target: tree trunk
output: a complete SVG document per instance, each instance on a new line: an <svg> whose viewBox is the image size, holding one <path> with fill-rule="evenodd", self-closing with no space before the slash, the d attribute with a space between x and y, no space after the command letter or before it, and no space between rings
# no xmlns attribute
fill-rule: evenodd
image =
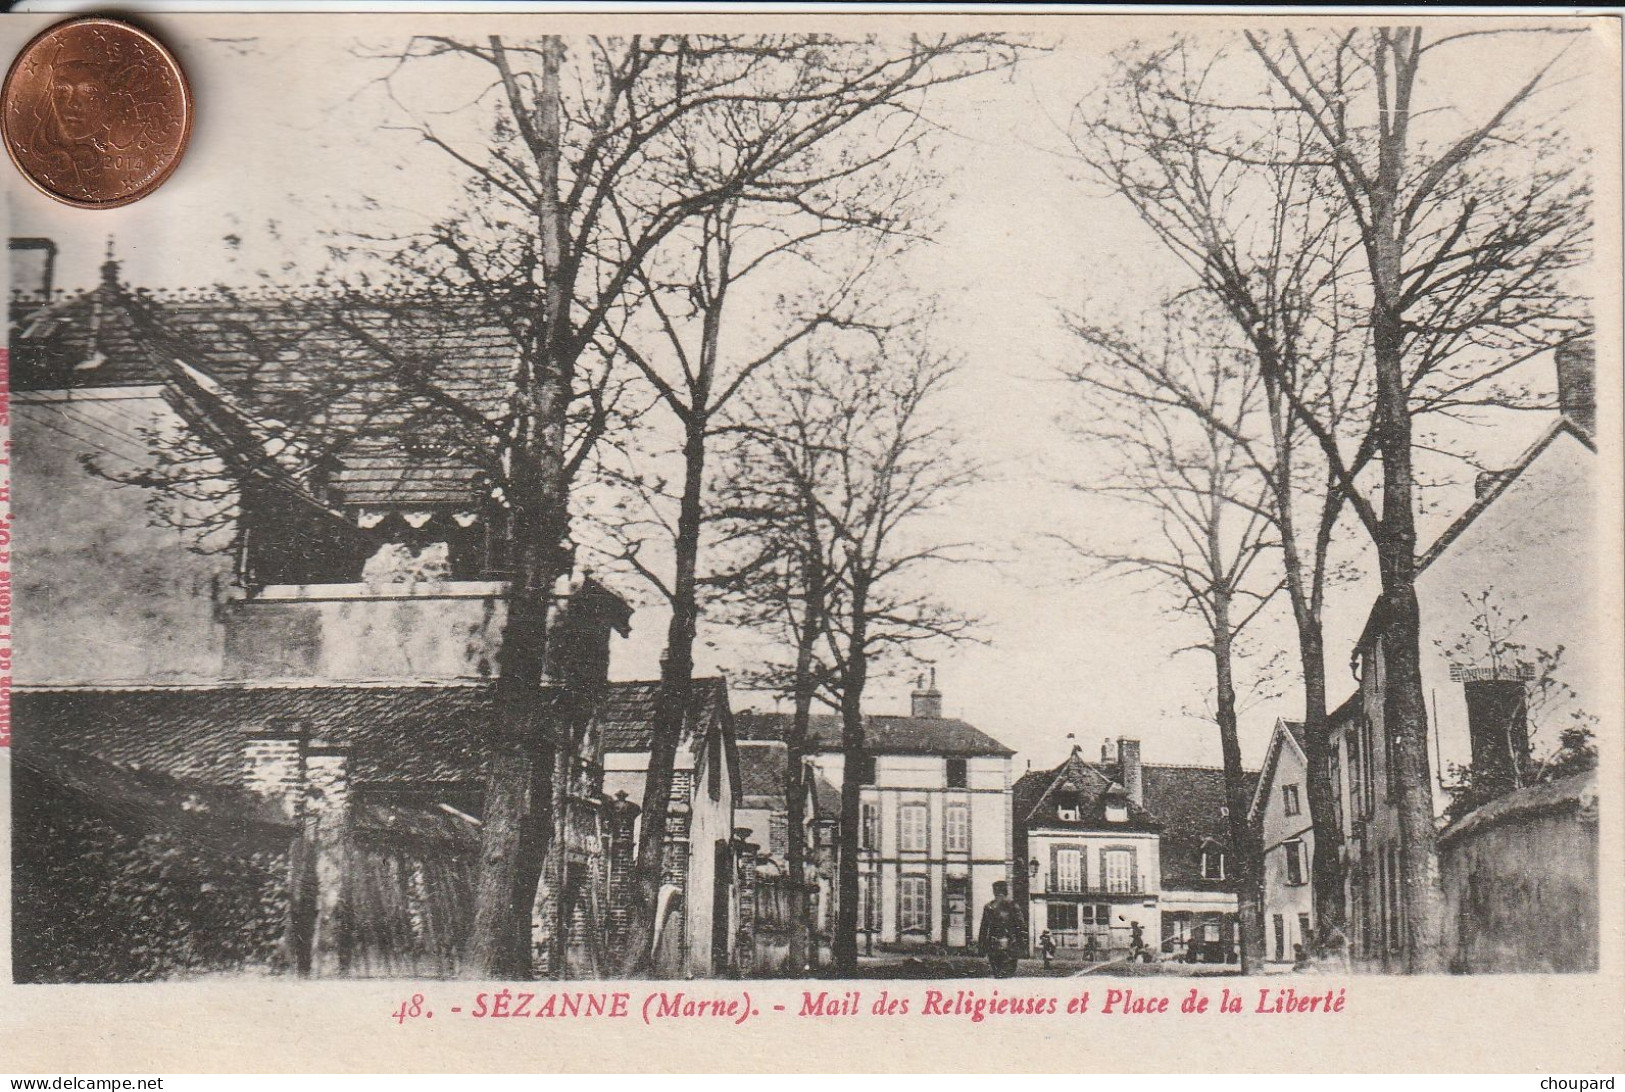
<svg viewBox="0 0 1625 1092"><path fill-rule="evenodd" d="M479 866L475 889L473 922L461 972L471 978L524 979L532 975L529 951L530 915L550 838L553 742L509 720L499 723L488 762L482 816ZM502 667L496 690L498 709L530 708L541 698L542 658L545 654L547 601L521 592L511 598L501 651Z"/></svg>
<svg viewBox="0 0 1625 1092"><path fill-rule="evenodd" d="M705 429L703 419L691 418L685 442L685 477L674 546L675 570L671 601L672 610L653 725L650 756L642 807L641 832L634 874L634 904L626 957L631 973L645 973L652 968L651 942L655 932L665 853L665 833L670 806L676 752L683 733L692 690L693 652L698 616L696 572L703 516L702 493L705 458ZM687 891L688 900L710 894Z"/></svg>
<svg viewBox="0 0 1625 1092"><path fill-rule="evenodd" d="M854 588L850 622L851 626L847 663L843 665L840 709L843 729L843 771L837 867L837 908L833 952L836 976L853 978L857 971L857 944L859 900L859 851L861 843L861 800L867 751L861 704L867 676L867 602L860 585Z"/></svg>
<svg viewBox="0 0 1625 1092"><path fill-rule="evenodd" d="M810 720L811 688L804 683L802 669L798 663L797 690L791 728L787 742L787 765L785 783L787 798L787 871L792 890L789 927L789 963L796 976L804 975L816 961L816 940L812 935L811 916L808 911L805 827L805 802L807 780L804 768L807 732Z"/></svg>
<svg viewBox="0 0 1625 1092"><path fill-rule="evenodd" d="M1342 838L1335 807L1336 789L1330 772L1324 637L1321 608L1326 559L1326 544L1344 500L1334 479L1328 478L1317 529L1312 573L1308 575L1297 537L1294 442L1290 422L1293 412L1283 395L1280 362L1272 342L1258 344L1269 408L1272 443L1276 456L1272 485L1276 523L1281 535L1284 574L1298 637L1304 701L1303 716L1306 763L1306 790L1314 839L1311 866L1312 897L1318 949L1324 951L1333 937L1345 931L1346 915L1343 897L1343 869L1338 853Z"/></svg>
<svg viewBox="0 0 1625 1092"><path fill-rule="evenodd" d="M546 273L538 335L521 362L514 394L516 424L510 444L508 555L513 574L498 659L498 708L527 708L541 700L554 589L571 568L564 461L567 410L573 386L573 362L560 357L570 295L562 258L562 212L558 200L561 41L549 36L544 49L542 86L537 98L537 125L543 139L539 165L538 224ZM473 921L461 973L474 978L527 978L533 973L529 952L530 916L549 840L555 742L507 722L497 725L486 777ZM499 38L490 42L505 79L511 81Z"/></svg>
<svg viewBox="0 0 1625 1092"><path fill-rule="evenodd" d="M1251 800L1242 763L1233 674L1233 656L1228 597L1221 594L1214 604L1214 657L1217 692L1217 720L1221 738L1227 809L1227 820L1236 866L1235 877L1240 928L1240 957L1242 974L1260 972L1265 951L1265 935L1262 894L1261 842L1249 819Z"/></svg>
<svg viewBox="0 0 1625 1092"><path fill-rule="evenodd" d="M1376 542L1382 586L1383 729L1394 742L1407 960L1410 973L1433 973L1445 970L1443 951L1444 900L1439 871L1425 702L1420 667L1420 617L1415 591L1416 549L1413 490L1412 427L1404 354L1403 253L1397 210L1413 69L1401 48L1395 50L1395 117L1385 130L1377 180L1373 190L1369 253L1373 276L1372 343L1376 383L1376 426L1382 458L1382 510Z"/></svg>
<svg viewBox="0 0 1625 1092"><path fill-rule="evenodd" d="M1344 900L1344 871L1338 852L1342 836L1336 810L1336 788L1330 776L1331 750L1322 628L1318 616L1299 627L1299 638L1303 677L1305 750L1308 765L1307 792L1314 842L1311 866L1317 947L1325 953L1339 934L1346 934L1347 915Z"/></svg>

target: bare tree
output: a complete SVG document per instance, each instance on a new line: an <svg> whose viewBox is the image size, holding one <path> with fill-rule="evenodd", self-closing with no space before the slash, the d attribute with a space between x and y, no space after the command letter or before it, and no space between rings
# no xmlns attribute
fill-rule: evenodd
<svg viewBox="0 0 1625 1092"><path fill-rule="evenodd" d="M787 868L794 890L791 917L791 965L798 974L815 966L821 952L806 896L810 893L806 837L807 760L812 710L832 678L826 651L839 588L836 574L842 555L822 511L819 486L827 480L833 449L824 436L831 422L812 363L804 356L798 369L787 362L777 370L778 392L742 407L734 443L724 449L723 488L716 515L723 546L735 561L715 582L726 622L768 636L771 646L788 650L789 661L769 657L749 674L755 687L790 697L792 718L786 736Z"/></svg>
<svg viewBox="0 0 1625 1092"><path fill-rule="evenodd" d="M1413 128L1413 98L1439 89L1418 79L1426 53L1480 36L1456 34L1424 47L1419 30L1379 28L1313 36L1245 36L1263 79L1223 51L1199 58L1187 43L1135 57L1126 66L1125 108L1093 123L1085 157L1121 192L1245 332L1270 392L1312 437L1324 469L1320 527L1346 505L1372 536L1383 584L1386 723L1398 741L1410 959L1414 970L1439 969L1439 897L1419 673L1414 587L1416 485L1414 419L1425 412L1463 419L1477 406L1534 404L1504 379L1521 362L1578 334L1582 322L1565 284L1566 272L1584 258L1589 230L1588 186L1560 132L1540 123L1512 126L1548 74L1544 68L1477 123L1451 131L1439 122L1464 111L1447 100ZM1319 562L1293 558L1292 535L1283 535L1305 669L1306 720L1325 715L1312 690L1324 671L1316 605ZM1323 764L1312 757L1310 794L1317 835L1331 830ZM1332 913L1327 862L1317 853L1317 909ZM1368 343L1369 363L1347 337L1356 329ZM1362 471L1380 460L1379 481L1366 481ZM1344 330L1340 349L1326 339ZM1333 353L1349 357L1332 371Z"/></svg>
<svg viewBox="0 0 1625 1092"><path fill-rule="evenodd" d="M529 366L551 386L537 398L534 383L519 383L522 404L551 411L551 424L517 446L544 446L551 466L562 465L559 423L571 399L579 360L624 320L628 298L657 248L680 227L741 199L794 204L843 170L817 154L837 134L911 116L927 88L1010 63L1010 49L993 37L965 34L891 44L801 36L750 38L687 36L588 40L569 88L561 84L563 44L557 37L525 48L431 37L412 40L400 60L472 63L490 72L500 106L485 136L472 148L458 146L425 122L414 123L419 136L468 170L474 197L501 203L515 232L489 231L490 212L435 226L416 251L497 304L535 286L541 293L522 308ZM485 824L471 973L495 973L498 938L521 932L533 881L513 871L522 839L501 802L521 798L532 777L527 742L515 740L487 786L499 820ZM540 676L528 668L545 646L545 614L523 605L569 568L561 544L568 529L568 476L549 472L519 494L535 497L547 519L515 532L520 551L542 551L520 569L504 647L504 677L518 670L515 686L533 687ZM661 812L670 788L659 761L651 764L652 800ZM659 839L640 853L641 873L658 872ZM666 719L682 716L675 694L663 698ZM537 63L537 71L516 71L516 59Z"/></svg>
<svg viewBox="0 0 1625 1092"><path fill-rule="evenodd" d="M869 681L898 658L917 658L922 645L965 638L973 622L920 588L922 576L935 566L969 560L965 544L940 541L927 525L928 518L976 479L978 469L956 452L952 433L935 419L934 401L952 370L916 340L924 335L920 329L894 334L874 348L847 355L827 345L805 355L779 382L788 395L744 420L758 478L744 493L737 515L752 523L769 556L777 550L789 563L784 580L756 584L767 624L788 627L796 652L792 677L799 724L814 698L836 709L841 717L843 766L833 959L836 974L850 976L857 970L860 804L868 752L863 701Z"/></svg>
<svg viewBox="0 0 1625 1092"><path fill-rule="evenodd" d="M662 834L670 801L674 762L688 702L703 592L721 578L700 563L704 537L717 511L708 503L711 447L734 401L764 369L825 327L857 329L872 322L859 317L858 284L884 253L861 240L833 238L854 232L860 217L848 200L846 212L808 217L799 224L780 210L769 210L766 219L752 219L754 209L732 201L699 218L692 241L683 231L673 241L692 254L692 267L663 282L647 271L639 279L653 329L641 339L630 327L616 334L614 348L632 362L681 430L680 470L670 489L662 477L635 471L611 474L639 502L635 515L614 528L623 545L619 558L655 588L671 609L644 796L635 885L633 924L626 954L629 971L647 969L665 846ZM833 284L802 292L798 301L777 307L778 324L757 323L750 337L733 337L750 345L744 353L725 351L730 300L759 280L807 279L844 264ZM903 229L902 208L892 202L862 217L868 233ZM652 542L671 552L669 577L643 551ZM831 243L856 250L847 258L831 253ZM888 192L883 179L866 179L878 194Z"/></svg>
<svg viewBox="0 0 1625 1092"><path fill-rule="evenodd" d="M1267 407L1260 375L1247 365L1246 353L1214 335L1216 322L1192 322L1189 312L1173 311L1161 343L1146 349L1118 340L1085 341L1082 361L1066 373L1081 389L1071 431L1090 448L1095 473L1073 485L1120 512L1137 514L1132 542L1108 541L1104 531L1085 541L1063 539L1100 574L1147 579L1167 591L1175 614L1201 622L1201 637L1178 651L1201 651L1212 658L1215 685L1214 716L1221 740L1229 831L1236 868L1243 972L1256 970L1264 954L1261 844L1249 818L1251 793L1241 756L1236 673L1239 640L1283 586L1264 557L1278 547L1270 484L1238 437L1253 436ZM1180 399L1170 398L1170 381L1177 383Z"/></svg>
<svg viewBox="0 0 1625 1092"><path fill-rule="evenodd" d="M1299 157L1326 163L1340 198L1339 217L1354 226L1364 264L1375 397L1369 436L1381 462L1380 498L1361 491L1314 413L1300 415L1316 435L1376 547L1382 586L1384 728L1395 742L1408 969L1415 973L1444 971L1443 917L1420 660L1420 621L1414 583L1417 569L1414 417L1422 410L1448 412L1481 399L1486 381L1582 332L1585 310L1574 298L1565 274L1588 255L1590 188L1576 156L1556 127L1514 124L1547 79L1556 56L1477 120L1443 133L1430 132L1428 97L1439 89L1422 77L1441 49L1458 48L1476 35L1448 35L1425 45L1420 27L1380 27L1318 37L1247 35L1248 41L1279 90L1312 130Z"/></svg>
<svg viewBox="0 0 1625 1092"><path fill-rule="evenodd" d="M1168 47L1119 57L1110 92L1077 113L1072 145L1091 175L1125 197L1161 241L1195 273L1202 290L1231 320L1253 358L1245 362L1261 381L1257 433L1230 435L1269 487L1269 503L1281 546L1282 569L1296 629L1308 769L1307 794L1317 847L1334 847L1341 836L1330 775L1324 605L1336 563L1330 547L1346 506L1345 489L1294 411L1294 402L1312 408L1325 436L1343 446L1347 473L1358 478L1375 454L1365 429L1371 399L1363 325L1348 282L1351 233L1330 208L1323 167L1300 158L1307 122L1264 101L1228 101L1216 90L1235 63L1223 53L1199 59L1192 45L1181 39ZM1094 346L1111 348L1139 385L1176 415L1205 413L1208 402L1157 354L1143 355L1118 332L1074 317L1071 331ZM1337 853L1325 848L1312 859L1316 929L1323 945L1342 935L1345 922L1342 865ZM1211 418L1209 425L1223 430L1231 423Z"/></svg>

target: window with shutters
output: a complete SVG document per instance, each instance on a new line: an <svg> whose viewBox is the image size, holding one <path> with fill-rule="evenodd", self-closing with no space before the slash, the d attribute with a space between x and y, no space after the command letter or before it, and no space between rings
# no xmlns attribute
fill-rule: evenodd
<svg viewBox="0 0 1625 1092"><path fill-rule="evenodd" d="M872 802L863 802L861 806L860 837L860 848L867 850L876 850L880 849L879 840L879 805Z"/></svg>
<svg viewBox="0 0 1625 1092"><path fill-rule="evenodd" d="M948 788L966 788L968 783L967 776L967 760L962 758L946 760L946 783Z"/></svg>
<svg viewBox="0 0 1625 1092"><path fill-rule="evenodd" d="M1362 747L1362 735L1357 729L1350 741L1348 757L1349 779L1349 795L1352 820L1359 821L1365 819L1369 814L1366 806L1364 778L1364 765Z"/></svg>
<svg viewBox="0 0 1625 1092"><path fill-rule="evenodd" d="M1305 851L1305 844L1299 840L1285 842L1283 847L1286 855L1286 882L1290 885L1301 885L1306 882Z"/></svg>
<svg viewBox="0 0 1625 1092"><path fill-rule="evenodd" d="M902 851L915 852L927 851L929 847L928 810L926 804L903 804L899 810L899 847Z"/></svg>
<svg viewBox="0 0 1625 1092"><path fill-rule="evenodd" d="M905 934L919 934L928 932L929 914L928 878L920 875L906 875L899 878L899 923L901 932Z"/></svg>
<svg viewBox="0 0 1625 1092"><path fill-rule="evenodd" d="M1135 852L1131 849L1108 849L1102 851L1102 871L1105 889L1109 893L1131 893L1136 890L1135 875Z"/></svg>
<svg viewBox="0 0 1625 1092"><path fill-rule="evenodd" d="M1055 866L1054 889L1059 892L1078 892L1082 890L1082 852L1075 848L1058 848L1055 852Z"/></svg>
<svg viewBox="0 0 1625 1092"><path fill-rule="evenodd" d="M1289 817L1300 815L1301 810L1299 786L1295 784L1282 786L1284 814Z"/></svg>
<svg viewBox="0 0 1625 1092"><path fill-rule="evenodd" d="M969 852L969 806L962 804L947 805L944 813L945 823L945 848L947 852Z"/></svg>
<svg viewBox="0 0 1625 1092"><path fill-rule="evenodd" d="M1047 929L1054 931L1075 931L1079 925L1079 906L1075 903L1056 903L1052 902L1047 905Z"/></svg>
<svg viewBox="0 0 1625 1092"><path fill-rule="evenodd" d="M859 902L859 928L867 932L878 932L880 928L880 875L871 873L860 875Z"/></svg>

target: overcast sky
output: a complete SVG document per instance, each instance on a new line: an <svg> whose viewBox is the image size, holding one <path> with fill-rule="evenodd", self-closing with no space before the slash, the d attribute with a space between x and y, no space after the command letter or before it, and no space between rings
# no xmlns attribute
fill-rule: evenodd
<svg viewBox="0 0 1625 1092"><path fill-rule="evenodd" d="M941 651L938 673L948 714L964 717L1019 751L1018 768L1058 761L1070 732L1093 749L1105 735L1139 737L1148 761L1217 763L1217 731L1203 718L1212 665L1199 654L1170 655L1197 635L1145 584L1077 580L1078 572L1043 536L1086 529L1096 511L1057 481L1075 476L1082 453L1066 444L1055 422L1071 393L1053 377L1071 352L1056 320L1063 305L1129 320L1172 283L1177 271L1117 200L1073 180L1055 128L1106 74L1105 54L1133 37L1152 37L1197 23L1188 16L1158 24L1101 18L1071 21L1057 50L1028 60L1014 76L980 80L942 94L932 109L948 130L934 164L944 177L939 239L909 273L944 301L940 340L964 362L944 407L991 473L951 513L957 536L983 544L1000 563L942 572L935 590L984 621L979 643ZM538 34L540 23L523 18L210 17L155 17L150 23L183 58L197 98L197 124L185 163L157 195L121 210L86 212L57 207L14 181L7 189L11 235L51 235L62 245L59 284L90 284L110 234L129 283L154 288L258 283L263 273L291 284L322 261L322 232L350 225L345 214L361 191L390 193L398 207L379 216L428 217L455 192L446 164L401 135L376 131L388 108L365 85L374 68L354 59L356 42L383 42L430 28ZM1331 700L1341 701L1354 684L1341 663L1370 603L1370 581L1340 589L1330 612ZM666 619L645 606L614 665L619 677L654 676ZM1545 423L1527 416L1499 423L1475 443L1486 463L1509 463ZM1463 65L1455 90L1465 102L1482 102L1520 69L1497 54L1496 63ZM1275 715L1297 715L1296 694L1289 686L1283 698L1249 708L1244 726L1247 757L1256 763ZM1469 473L1437 494L1421 535L1426 542L1472 499ZM908 684L894 677L872 686L869 712L907 712ZM700 671L740 668L730 641L699 653ZM13 16L0 26L10 52L46 21ZM1259 631L1258 644L1291 649L1292 633L1283 616ZM767 704L756 696L738 695L735 705ZM1057 36L1062 22L1051 18L1042 29Z"/></svg>

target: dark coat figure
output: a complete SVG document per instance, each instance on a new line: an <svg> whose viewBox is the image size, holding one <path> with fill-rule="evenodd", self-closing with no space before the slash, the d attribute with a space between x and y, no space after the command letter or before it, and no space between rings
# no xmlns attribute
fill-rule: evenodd
<svg viewBox="0 0 1625 1092"><path fill-rule="evenodd" d="M1008 895L1008 884L1002 880L993 885L994 899L984 907L978 938L979 949L989 960L993 976L1001 979L1014 974L1025 934L1025 923L1019 910Z"/></svg>
<svg viewBox="0 0 1625 1092"><path fill-rule="evenodd" d="M1040 948L1045 968L1051 967L1057 951L1057 944L1049 931L1045 930L1040 937Z"/></svg>

